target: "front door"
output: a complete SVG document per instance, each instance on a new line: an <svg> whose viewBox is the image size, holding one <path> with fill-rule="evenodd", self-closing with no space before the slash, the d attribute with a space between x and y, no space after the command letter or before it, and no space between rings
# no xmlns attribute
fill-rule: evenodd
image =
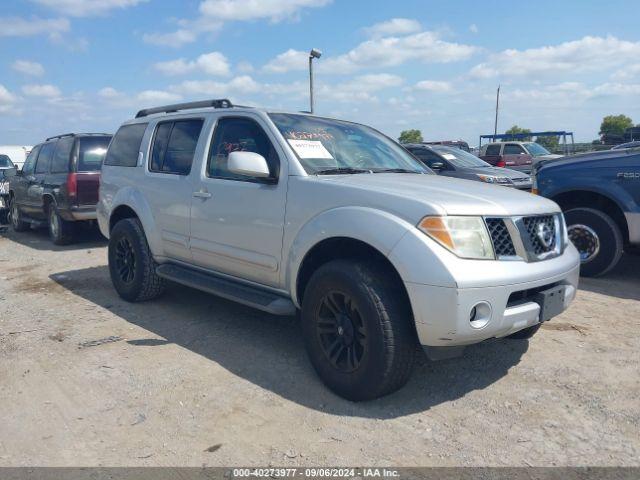
<svg viewBox="0 0 640 480"><path fill-rule="evenodd" d="M220 116L215 127L209 151L196 188L193 193L191 213L191 248L193 259L199 266L273 287L278 287L286 201L287 177L283 151L275 140L275 136L262 123L258 116ZM258 153L267 159L272 178L264 179L239 176L229 171L227 167L228 154L233 151L248 151Z"/></svg>
<svg viewBox="0 0 640 480"><path fill-rule="evenodd" d="M28 208L27 204L28 204L27 194L29 185L35 178L35 168L36 162L41 146L39 145L32 149L25 162L20 173L11 179L10 182L14 197L13 201L15 201L22 213L27 213Z"/></svg>
<svg viewBox="0 0 640 480"><path fill-rule="evenodd" d="M36 219L42 220L46 219L46 214L43 209L43 194L45 190L45 181L49 171L51 161L56 145L56 140L43 144L41 148L36 162L34 174L28 177L27 188L25 213L29 216Z"/></svg>

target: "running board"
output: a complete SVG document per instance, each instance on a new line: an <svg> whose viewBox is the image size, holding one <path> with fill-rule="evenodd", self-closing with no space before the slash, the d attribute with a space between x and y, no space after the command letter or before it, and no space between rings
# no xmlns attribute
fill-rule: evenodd
<svg viewBox="0 0 640 480"><path fill-rule="evenodd" d="M286 316L295 315L296 309L292 301L284 297L265 290L186 267L173 264L162 264L157 267L156 272L160 277L239 303L249 306L274 315L281 315Z"/></svg>

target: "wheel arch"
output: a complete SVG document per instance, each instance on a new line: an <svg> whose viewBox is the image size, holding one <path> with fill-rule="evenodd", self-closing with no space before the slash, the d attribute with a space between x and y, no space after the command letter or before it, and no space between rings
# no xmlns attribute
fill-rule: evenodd
<svg viewBox="0 0 640 480"><path fill-rule="evenodd" d="M626 245L629 241L629 230L626 217L622 208L616 200L601 192L590 190L583 189L579 190L571 190L562 192L555 195L550 199L559 204L561 208L565 212L573 208L581 207L592 208L603 212L610 216L619 228L623 236L623 240Z"/></svg>

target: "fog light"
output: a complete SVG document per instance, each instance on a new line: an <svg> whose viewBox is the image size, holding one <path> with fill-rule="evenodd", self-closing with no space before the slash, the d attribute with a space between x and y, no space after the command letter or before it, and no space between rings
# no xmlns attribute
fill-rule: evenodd
<svg viewBox="0 0 640 480"><path fill-rule="evenodd" d="M492 309L488 302L479 302L473 306L470 312L469 318L471 327L476 329L480 329L484 327L488 324L491 319Z"/></svg>

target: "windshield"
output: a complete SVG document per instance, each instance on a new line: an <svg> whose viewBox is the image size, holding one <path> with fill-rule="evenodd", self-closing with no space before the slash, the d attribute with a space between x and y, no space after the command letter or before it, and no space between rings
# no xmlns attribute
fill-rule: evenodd
<svg viewBox="0 0 640 480"><path fill-rule="evenodd" d="M298 114L279 114L268 115L296 154L306 172L312 174L375 173L383 172L430 173L428 169L401 147L377 131L365 126L347 122Z"/></svg>
<svg viewBox="0 0 640 480"><path fill-rule="evenodd" d="M93 137L82 137L80 140L79 155L77 171L82 172L98 171L101 170L102 163L106 153L111 137L109 136L97 136Z"/></svg>
<svg viewBox="0 0 640 480"><path fill-rule="evenodd" d="M458 168L486 168L491 166L491 165L472 154L458 148L446 147L433 147L433 149L445 159Z"/></svg>
<svg viewBox="0 0 640 480"><path fill-rule="evenodd" d="M14 167L14 165L11 160L7 155L0 155L0 168L10 168Z"/></svg>
<svg viewBox="0 0 640 480"><path fill-rule="evenodd" d="M529 153L531 155L535 157L539 156L550 155L551 153L546 149L542 146L537 143L533 142L528 142L530 143L524 143L523 145L525 148Z"/></svg>

